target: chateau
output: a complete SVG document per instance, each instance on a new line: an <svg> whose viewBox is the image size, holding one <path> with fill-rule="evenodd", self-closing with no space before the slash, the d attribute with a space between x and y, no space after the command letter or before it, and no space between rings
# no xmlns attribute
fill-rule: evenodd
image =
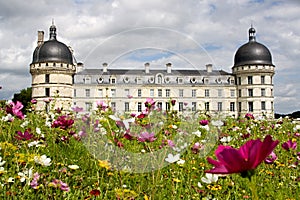
<svg viewBox="0 0 300 200"><path fill-rule="evenodd" d="M38 37L37 46L33 53L33 59L30 65L30 72L32 76L32 98L37 99L37 109L48 109L49 105L47 99L54 98L54 106L69 109L76 106L81 107L87 112L96 108L96 101L101 100L108 102L112 108L119 112L139 112L143 110L145 100L149 97L155 100L157 106L164 110L169 109L169 99L176 99L175 109L181 112L185 110L197 111L195 110L207 111L213 115L218 114L225 116L237 116L251 113L255 116L265 116L269 118L274 118L273 76L275 67L272 62L272 56L267 47L256 41L255 30L252 26L249 30L249 41L237 49L234 56L234 62L231 73L214 69L212 64L206 64L203 70L179 70L174 68L171 63L167 63L159 69L152 69L150 63L145 63L141 69L111 69L105 61L101 67L85 68L83 63L76 62L71 48L56 39L56 27L53 23L50 27L49 40L44 41L44 31L38 31Z"/></svg>

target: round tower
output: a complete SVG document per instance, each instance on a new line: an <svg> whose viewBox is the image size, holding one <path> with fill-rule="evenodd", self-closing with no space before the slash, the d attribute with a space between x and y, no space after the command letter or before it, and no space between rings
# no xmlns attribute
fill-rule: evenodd
<svg viewBox="0 0 300 200"><path fill-rule="evenodd" d="M62 108L65 110L69 110L71 106L73 93L73 76L76 70L76 63L72 53L71 49L64 44L56 39L56 27L53 23L50 27L49 37L49 41L44 41L44 35L43 31L38 31L38 39L37 46L34 51L32 63L30 65L30 72L32 76L32 98L37 99L37 110L48 110L52 108Z"/></svg>
<svg viewBox="0 0 300 200"><path fill-rule="evenodd" d="M275 67L272 62L272 56L268 48L262 44L257 42L255 34L256 32L252 26L249 30L249 41L245 44L240 47L236 52L234 58L234 65L231 70L236 77L237 91L237 97L238 109L239 115L243 116L247 113L251 113L255 116L265 116L268 118L274 118L274 108L273 101L274 103L273 86L273 78L275 71L274 72Z"/></svg>

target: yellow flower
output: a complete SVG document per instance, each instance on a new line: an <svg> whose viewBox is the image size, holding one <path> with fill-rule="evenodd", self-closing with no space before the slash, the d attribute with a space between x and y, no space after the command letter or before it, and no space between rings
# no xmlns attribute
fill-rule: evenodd
<svg viewBox="0 0 300 200"><path fill-rule="evenodd" d="M221 190L222 189L221 185L207 185L207 188L211 190L218 191L216 190Z"/></svg>
<svg viewBox="0 0 300 200"><path fill-rule="evenodd" d="M182 181L176 178L173 178L173 181L177 183L181 182Z"/></svg>
<svg viewBox="0 0 300 200"><path fill-rule="evenodd" d="M111 169L110 163L106 160L101 161L103 160L98 160L98 165L103 168L106 168L107 170Z"/></svg>

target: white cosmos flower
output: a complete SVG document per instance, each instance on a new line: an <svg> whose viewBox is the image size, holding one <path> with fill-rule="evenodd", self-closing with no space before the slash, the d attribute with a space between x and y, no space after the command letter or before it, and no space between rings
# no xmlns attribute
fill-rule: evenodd
<svg viewBox="0 0 300 200"><path fill-rule="evenodd" d="M180 154L172 155L173 154L168 154L168 156L169 157L165 158L165 162L166 161L170 163L173 163L179 161L180 159Z"/></svg>
<svg viewBox="0 0 300 200"><path fill-rule="evenodd" d="M33 176L32 168L28 169L27 171L27 169L22 172L20 172L19 171L18 176L20 176L20 181L23 182L26 180L31 180Z"/></svg>
<svg viewBox="0 0 300 200"><path fill-rule="evenodd" d="M201 179L202 182L209 184L213 183L218 181L218 175L216 174L206 173L204 178L203 176Z"/></svg>
<svg viewBox="0 0 300 200"><path fill-rule="evenodd" d="M177 162L177 164L182 165L185 163L185 160L179 159Z"/></svg>
<svg viewBox="0 0 300 200"><path fill-rule="evenodd" d="M44 166L50 166L51 164L51 160L49 157L48 159L46 155L41 155L43 156L35 156L34 159L35 162Z"/></svg>
<svg viewBox="0 0 300 200"><path fill-rule="evenodd" d="M69 168L74 170L79 169L79 166L77 165L68 165Z"/></svg>
<svg viewBox="0 0 300 200"><path fill-rule="evenodd" d="M213 125L219 127L223 125L224 124L223 121L219 120L214 120L210 123Z"/></svg>
<svg viewBox="0 0 300 200"><path fill-rule="evenodd" d="M219 140L223 143L227 143L231 141L232 139L232 137L230 136L226 136L228 137L223 137Z"/></svg>
<svg viewBox="0 0 300 200"><path fill-rule="evenodd" d="M36 127L36 132L37 134L41 134L41 129L38 127Z"/></svg>
<svg viewBox="0 0 300 200"><path fill-rule="evenodd" d="M0 167L4 165L6 162L7 161L2 161L2 157L0 155Z"/></svg>
<svg viewBox="0 0 300 200"><path fill-rule="evenodd" d="M195 136L201 137L201 133L198 129L196 132L192 132L192 134L197 135Z"/></svg>
<svg viewBox="0 0 300 200"><path fill-rule="evenodd" d="M36 146L37 147L41 146L43 145L39 144L39 141L34 141L29 143L28 142L28 147Z"/></svg>

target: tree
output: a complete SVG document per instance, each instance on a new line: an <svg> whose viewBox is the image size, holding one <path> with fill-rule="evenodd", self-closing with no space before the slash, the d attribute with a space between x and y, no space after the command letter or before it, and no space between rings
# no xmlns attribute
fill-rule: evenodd
<svg viewBox="0 0 300 200"><path fill-rule="evenodd" d="M20 101L24 106L25 107L21 110L26 113L26 109L28 105L32 98L32 91L31 87L27 87L29 88L23 89L19 92L21 93L18 93L14 94L14 96L12 100L13 102Z"/></svg>

